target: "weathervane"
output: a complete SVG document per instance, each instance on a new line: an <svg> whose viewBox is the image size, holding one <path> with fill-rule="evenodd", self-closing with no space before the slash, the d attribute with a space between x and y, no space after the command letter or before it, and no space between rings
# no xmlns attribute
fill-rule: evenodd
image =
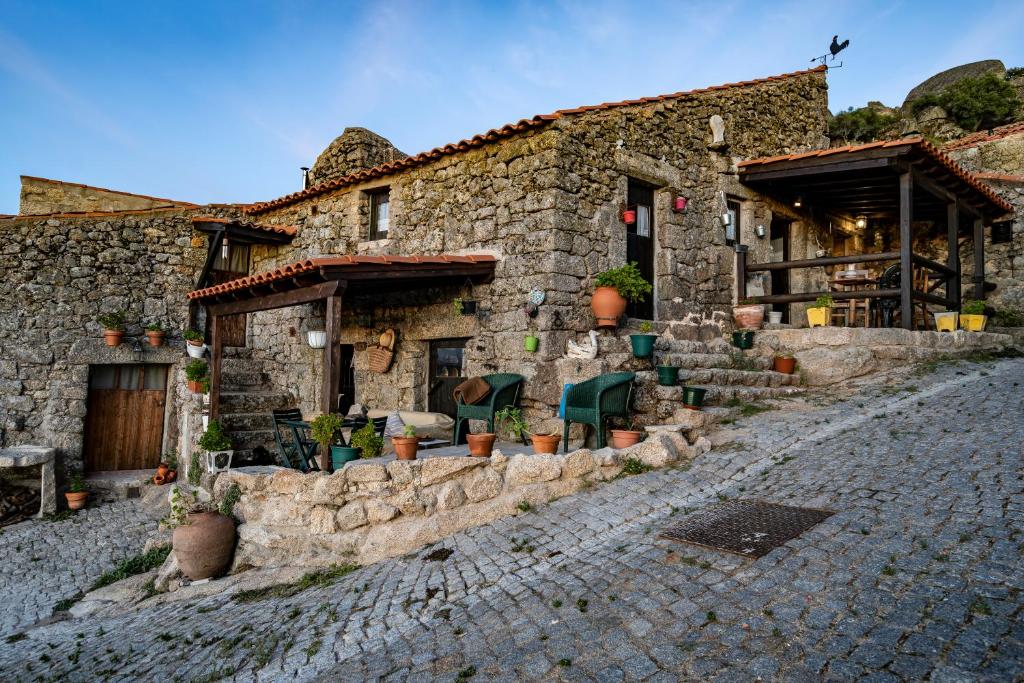
<svg viewBox="0 0 1024 683"><path fill-rule="evenodd" d="M813 58L811 62L818 62L822 65L829 66L829 68L842 68L843 62L835 66L834 62L837 54L848 47L850 43L849 39L844 40L841 44L838 40L838 35L834 35L829 49L829 53ZM830 60L832 64L827 64Z"/></svg>

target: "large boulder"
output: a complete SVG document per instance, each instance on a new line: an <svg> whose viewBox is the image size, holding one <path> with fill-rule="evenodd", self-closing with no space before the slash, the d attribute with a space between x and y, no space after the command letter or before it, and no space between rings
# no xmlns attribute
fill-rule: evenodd
<svg viewBox="0 0 1024 683"><path fill-rule="evenodd" d="M866 374L876 369L878 364L871 350L863 347L817 347L797 352L795 356L802 375L810 386L829 385Z"/></svg>

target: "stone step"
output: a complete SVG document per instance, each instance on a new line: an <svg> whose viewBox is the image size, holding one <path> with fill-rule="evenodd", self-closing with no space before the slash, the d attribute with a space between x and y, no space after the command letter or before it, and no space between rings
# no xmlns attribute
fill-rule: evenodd
<svg viewBox="0 0 1024 683"><path fill-rule="evenodd" d="M233 369L232 370L223 372L221 381L222 391L228 391L235 392L248 390L253 388L264 387L268 385L269 381L268 376L265 372L250 370L245 371Z"/></svg>
<svg viewBox="0 0 1024 683"><path fill-rule="evenodd" d="M793 374L785 374L768 370L758 371L715 368L713 369L704 369L684 370L679 373L680 381L685 384L698 385L708 385L751 386L772 387L798 385L800 381L800 376Z"/></svg>
<svg viewBox="0 0 1024 683"><path fill-rule="evenodd" d="M222 392L220 396L221 413L240 413L269 412L274 409L284 409L294 405L294 399L290 393L278 391L264 392Z"/></svg>
<svg viewBox="0 0 1024 683"><path fill-rule="evenodd" d="M227 431L232 441L235 450L251 450L259 446L261 446L271 451L276 450L276 443L273 431L269 430L234 430L228 429Z"/></svg>
<svg viewBox="0 0 1024 683"><path fill-rule="evenodd" d="M227 431L264 431L273 429L273 419L269 410L264 412L255 412L251 413L237 412L222 412L220 419L222 424Z"/></svg>
<svg viewBox="0 0 1024 683"><path fill-rule="evenodd" d="M223 357L221 365L222 373L236 372L241 373L262 372L263 368L262 362L251 358Z"/></svg>
<svg viewBox="0 0 1024 683"><path fill-rule="evenodd" d="M732 399L750 402L767 399L801 395L805 390L801 387L793 386L771 387L725 386L705 386L708 391L705 397L705 404L720 405Z"/></svg>

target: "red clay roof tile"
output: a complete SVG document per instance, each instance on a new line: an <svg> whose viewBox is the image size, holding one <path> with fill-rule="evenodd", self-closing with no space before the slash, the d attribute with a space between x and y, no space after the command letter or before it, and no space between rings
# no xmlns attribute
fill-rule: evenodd
<svg viewBox="0 0 1024 683"><path fill-rule="evenodd" d="M1020 121L1012 123L989 130L976 132L949 143L943 146L943 150L948 151L953 151L975 146L982 143L1001 139L1010 135L1024 133L1024 121Z"/></svg>
<svg viewBox="0 0 1024 683"><path fill-rule="evenodd" d="M416 167L446 156L471 149L533 129L541 128L550 122L568 115L635 105L653 103L732 88L752 86L825 71L826 67L821 66L811 69L763 78L720 85L650 97L558 110L550 114L539 115L494 129L482 134L399 160L356 172L337 179L327 181L306 189L271 201L252 204L243 209L246 214L254 215L285 206L350 185L385 176L404 170Z"/></svg>
<svg viewBox="0 0 1024 683"><path fill-rule="evenodd" d="M298 232L296 226L284 226L259 223L227 218L208 216L196 216L191 219L191 223L212 223L229 224L234 223L246 228L293 236Z"/></svg>

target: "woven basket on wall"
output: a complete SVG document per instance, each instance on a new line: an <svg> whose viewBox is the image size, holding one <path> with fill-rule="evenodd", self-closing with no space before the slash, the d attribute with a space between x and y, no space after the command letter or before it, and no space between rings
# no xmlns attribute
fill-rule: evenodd
<svg viewBox="0 0 1024 683"><path fill-rule="evenodd" d="M397 336L394 329L388 328L380 337L378 344L367 347L368 362L368 366L371 371L381 374L385 373L389 370L394 358L394 349Z"/></svg>

